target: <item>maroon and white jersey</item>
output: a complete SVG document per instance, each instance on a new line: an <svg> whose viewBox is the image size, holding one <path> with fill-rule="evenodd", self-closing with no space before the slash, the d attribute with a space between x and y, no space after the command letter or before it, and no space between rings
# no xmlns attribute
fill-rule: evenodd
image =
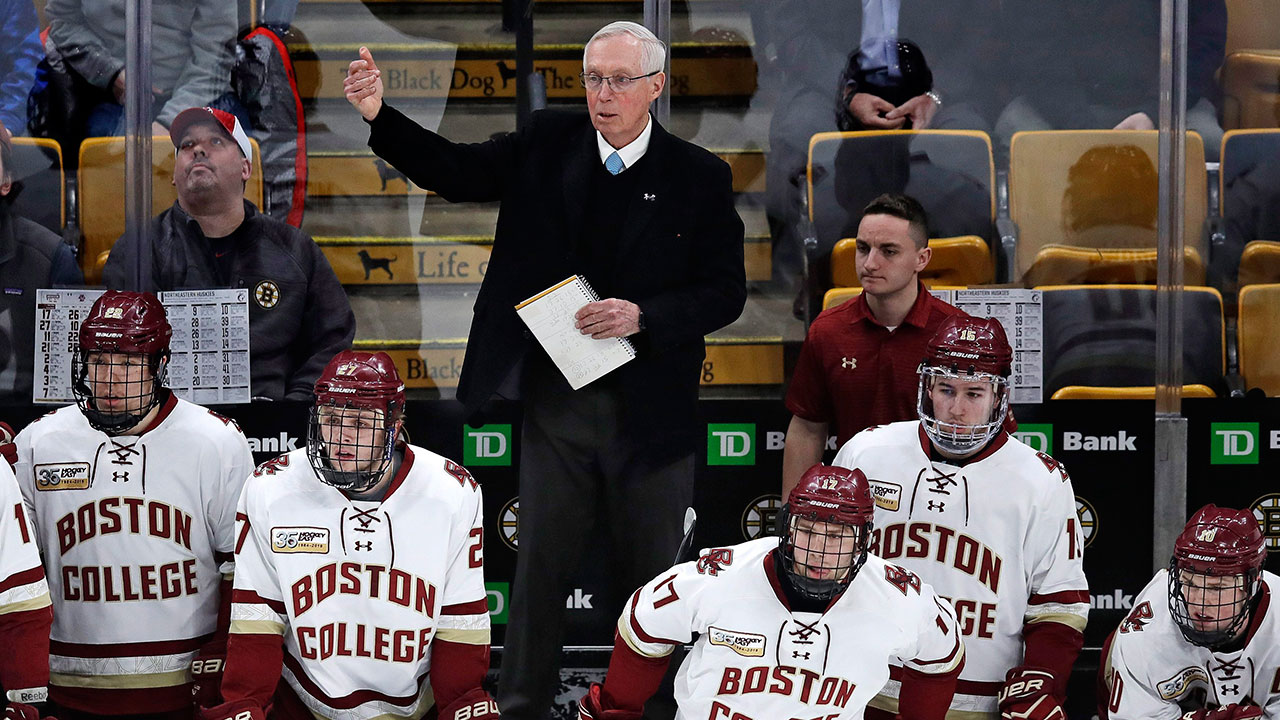
<svg viewBox="0 0 1280 720"><path fill-rule="evenodd" d="M246 439L233 421L170 394L150 426L138 435L110 436L92 428L76 405L64 407L32 423L16 437L19 455L16 472L25 504L35 526L54 605L51 653L51 695L58 703L85 710L103 707L102 702L141 713L190 705L189 668L198 648L216 629L222 579L232 572L235 503L254 462Z"/></svg>
<svg viewBox="0 0 1280 720"><path fill-rule="evenodd" d="M1090 602L1082 562L1083 538L1076 513L1074 494L1069 476L1061 464L1001 431L982 452L957 465L931 458L931 443L917 420L870 428L858 434L839 450L834 465L861 469L868 477L875 504L872 552L919 575L953 603L966 646L967 658L951 707L953 711L996 713L996 696L1010 668L1023 664L1025 630L1040 623L1060 623L1076 636L1085 626ZM895 677L871 706L895 712L900 686ZM1074 655L1054 669L1065 676Z"/></svg>
<svg viewBox="0 0 1280 720"><path fill-rule="evenodd" d="M779 539L770 536L731 547L703 550L698 560L675 566L638 590L624 609L617 626L619 637L635 652L650 658L662 657L699 634L676 679L677 720L742 717L764 720L795 718L862 718L865 706L889 678L889 662L940 675L952 672L964 660L965 652L951 607L911 573L871 555L848 587L823 613L790 611L773 555Z"/></svg>
<svg viewBox="0 0 1280 720"><path fill-rule="evenodd" d="M383 501L359 501L318 480L303 448L260 465L243 489L238 517L237 566L227 673L243 677L259 652L237 653L237 637L248 637L242 648L258 647L253 638L283 642L283 676L299 699L318 717L338 719L419 718L432 707L432 655L436 644L453 643L489 648L490 626L483 575L482 502L480 487L463 467L423 448L405 444L402 461Z"/></svg>
<svg viewBox="0 0 1280 720"><path fill-rule="evenodd" d="M1280 578L1264 570L1262 597L1246 633L1248 639L1242 649L1219 653L1186 641L1169 612L1168 570L1160 570L1136 598L1133 609L1108 640L1109 650L1104 648L1102 675L1103 684L1098 701L1102 717L1112 720L1175 720L1189 710L1250 702L1263 708L1264 718L1280 718L1280 622L1271 606Z"/></svg>
<svg viewBox="0 0 1280 720"><path fill-rule="evenodd" d="M8 701L29 703L47 700L48 666L48 640L51 600L37 548L35 532L30 522L12 471L7 463L0 458L0 648L0 687L5 688Z"/></svg>

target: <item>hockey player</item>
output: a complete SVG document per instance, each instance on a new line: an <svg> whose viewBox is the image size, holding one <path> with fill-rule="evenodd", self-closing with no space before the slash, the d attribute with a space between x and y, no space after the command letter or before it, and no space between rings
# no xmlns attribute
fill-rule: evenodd
<svg viewBox="0 0 1280 720"><path fill-rule="evenodd" d="M1251 511L1216 507L1211 504L1194 513L1177 539L1168 570L1160 570L1134 601L1133 610L1104 644L1099 679L1098 706L1102 720L1146 719L1227 720L1280 716L1280 625L1271 606L1279 578L1261 569L1267 554L1258 521Z"/></svg>
<svg viewBox="0 0 1280 720"><path fill-rule="evenodd" d="M36 546L35 535L9 464L0 460L0 649L0 687L5 689L6 719L37 720L40 716L38 710L47 701L49 637L52 615L49 592Z"/></svg>
<svg viewBox="0 0 1280 720"><path fill-rule="evenodd" d="M1070 478L1060 462L1019 442L1001 428L1008 409L1012 351L998 320L955 315L947 319L931 341L919 370L918 420L870 428L854 436L837 453L835 465L861 468L868 476L877 505L871 552L914 572L953 602L969 655L951 706L956 711L1040 720L1061 715L1069 671L1082 646L1090 599L1082 566L1082 540ZM894 712L901 697L899 668L894 667L891 680L870 706L868 718L883 718Z"/></svg>
<svg viewBox="0 0 1280 720"><path fill-rule="evenodd" d="M952 608L911 572L867 554L873 507L866 477L861 471L815 465L800 478L779 515L780 537L765 537L731 547L703 550L698 560L677 565L634 592L618 620L615 645L604 685L594 684L578 706L581 720L639 720L643 704L659 685L674 646L699 636L676 678L677 718L685 720L784 720L788 718L861 718L864 707L888 679L889 662L905 665L902 716L905 720L942 720L966 657Z"/></svg>
<svg viewBox="0 0 1280 720"><path fill-rule="evenodd" d="M498 708L481 687L489 659L490 628L483 574L481 489L464 468L428 450L407 444L401 428L406 393L391 359L383 352L342 351L329 362L316 383L307 446L260 465L244 488L237 517L237 569L227 669L221 689L226 702L201 714L209 720L258 720L273 706L273 717L287 720L385 718L420 718L436 704L440 720L498 720Z"/></svg>
<svg viewBox="0 0 1280 720"><path fill-rule="evenodd" d="M172 719L193 717L191 667L198 650L212 657L229 618L232 559L235 501L254 465L247 441L234 423L200 406L181 400L164 387L171 329L160 302L152 294L108 291L96 301L80 327L71 387L78 403L49 413L19 433L16 472L26 508L35 527L54 606L50 666L50 696L62 718L118 717Z"/></svg>

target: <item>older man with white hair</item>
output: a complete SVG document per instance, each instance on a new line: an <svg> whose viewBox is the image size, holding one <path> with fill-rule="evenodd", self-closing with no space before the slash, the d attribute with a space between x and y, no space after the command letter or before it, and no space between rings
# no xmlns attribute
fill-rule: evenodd
<svg viewBox="0 0 1280 720"><path fill-rule="evenodd" d="M523 398L525 410L520 447L520 521L519 554L503 657L498 701L504 718L546 718L557 686L565 599L593 523L600 520L611 535L617 556L603 558L623 588L634 588L670 564L680 542L683 509L691 503L698 430L695 401L705 352L704 336L736 320L744 306L743 225L734 207L730 168L713 155L666 132L647 111L665 87L665 46L641 25L619 21L603 27L585 46L582 80L589 113L537 111L524 128L480 144L457 144L424 129L385 103L380 72L366 47L350 66L344 92L371 127L370 147L417 184L451 201L501 201L492 257L477 301L458 393L470 422L477 422L486 403L496 397ZM576 327L594 338L626 337L635 345L636 358L596 381L573 391L541 346L526 334L513 306L574 274L585 277L602 298L576 310Z"/></svg>

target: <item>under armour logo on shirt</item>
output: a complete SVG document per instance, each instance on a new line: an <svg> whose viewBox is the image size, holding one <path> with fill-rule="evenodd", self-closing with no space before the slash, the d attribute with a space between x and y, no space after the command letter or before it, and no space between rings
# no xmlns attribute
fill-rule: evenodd
<svg viewBox="0 0 1280 720"><path fill-rule="evenodd" d="M615 151L610 154L606 159L604 164L606 169L613 175L617 175L625 169L625 165L617 152Z"/></svg>
<svg viewBox="0 0 1280 720"><path fill-rule="evenodd" d="M855 357L842 357L841 366L846 369L856 369L856 362L857 362Z"/></svg>

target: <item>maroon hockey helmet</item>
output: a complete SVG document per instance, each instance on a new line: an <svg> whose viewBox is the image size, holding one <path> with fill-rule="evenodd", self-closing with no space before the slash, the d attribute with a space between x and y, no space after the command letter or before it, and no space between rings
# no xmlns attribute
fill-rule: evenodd
<svg viewBox="0 0 1280 720"><path fill-rule="evenodd" d="M108 290L94 304L79 328L78 347L73 357L73 376L72 389L78 405L92 427L108 434L119 434L135 426L159 403L170 353L172 330L163 307L154 294Z"/></svg>
<svg viewBox="0 0 1280 720"><path fill-rule="evenodd" d="M1261 586L1261 573L1266 554L1264 538L1257 520L1251 511L1221 508L1210 503L1193 514L1176 541L1169 569L1169 605L1171 614L1185 638L1190 642L1212 649L1224 646L1237 638L1250 621ZM1231 582L1223 582L1222 578L1230 578Z"/></svg>
<svg viewBox="0 0 1280 720"><path fill-rule="evenodd" d="M309 425L307 452L310 463L321 481L343 490L361 492L373 486L380 480L391 463L406 400L405 387L392 360L386 353L347 350L339 353L328 363L314 386L315 398ZM338 461L369 462L366 467L344 470L337 466ZM330 427L331 441L327 441L321 425Z"/></svg>
<svg viewBox="0 0 1280 720"><path fill-rule="evenodd" d="M1003 328L997 319L956 315L947 318L928 344L925 357L919 367L917 410L923 427L935 446L949 454L962 457L977 451L1000 431L1008 411L1009 397L1008 380L1012 370L1012 351ZM990 384L992 399L990 411L979 421L967 422L939 419L933 392L938 382L949 383L985 382Z"/></svg>
<svg viewBox="0 0 1280 720"><path fill-rule="evenodd" d="M807 470L790 493L778 517L778 531L782 538L779 548L781 564L792 587L805 596L816 600L827 601L847 589L866 559L875 508L867 479L862 470L817 464Z"/></svg>

